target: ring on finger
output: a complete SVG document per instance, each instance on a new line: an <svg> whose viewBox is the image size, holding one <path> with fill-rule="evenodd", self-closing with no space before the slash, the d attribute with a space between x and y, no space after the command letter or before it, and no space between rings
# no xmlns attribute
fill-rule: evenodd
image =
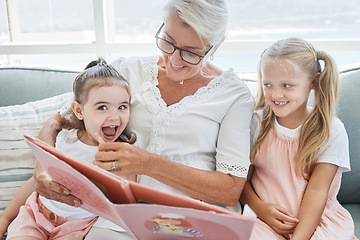
<svg viewBox="0 0 360 240"><path fill-rule="evenodd" d="M111 171L115 171L116 170L115 161L112 162L112 167Z"/></svg>

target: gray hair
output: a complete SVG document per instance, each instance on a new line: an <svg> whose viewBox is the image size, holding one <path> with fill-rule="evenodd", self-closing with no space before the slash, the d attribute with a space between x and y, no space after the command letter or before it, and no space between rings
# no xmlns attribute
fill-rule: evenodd
<svg viewBox="0 0 360 240"><path fill-rule="evenodd" d="M226 35L229 18L229 13L226 4L224 0L170 0L168 4L164 8L164 22L167 19L171 11L173 11L179 16L182 21L190 26L198 34L201 39L206 39L208 44L213 47L209 56L212 55L225 39Z"/></svg>

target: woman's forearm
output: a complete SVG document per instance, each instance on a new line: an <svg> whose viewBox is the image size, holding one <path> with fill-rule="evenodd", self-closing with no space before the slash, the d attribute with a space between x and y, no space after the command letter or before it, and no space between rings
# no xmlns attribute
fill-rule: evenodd
<svg viewBox="0 0 360 240"><path fill-rule="evenodd" d="M175 162L158 155L150 153L147 151L127 143L115 142L106 142L98 144L99 152L96 152L94 164L108 171L112 169L113 163L116 167L114 173L121 176L130 174L139 175L147 175L169 186L179 190L189 196L209 203L226 206L234 206L238 201L245 182L245 178L236 177L217 171L211 171L198 169Z"/></svg>
<svg viewBox="0 0 360 240"><path fill-rule="evenodd" d="M240 178L217 171L210 171L202 170L183 165L169 160L161 156L151 154L152 161L155 161L148 175L167 185L168 185L183 192L189 196L209 203L226 206L234 206L238 202L245 182L245 178Z"/></svg>
<svg viewBox="0 0 360 240"><path fill-rule="evenodd" d="M46 122L45 123L39 132L38 137L41 140L51 145L51 146L55 146L55 143L57 135L61 129L61 119L62 119L59 113L57 113Z"/></svg>

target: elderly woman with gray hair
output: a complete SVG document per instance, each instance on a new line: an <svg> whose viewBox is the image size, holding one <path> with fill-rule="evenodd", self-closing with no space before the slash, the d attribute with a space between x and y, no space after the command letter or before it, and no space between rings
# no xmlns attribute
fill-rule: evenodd
<svg viewBox="0 0 360 240"><path fill-rule="evenodd" d="M249 165L250 137L250 125L253 109L254 101L246 85L232 69L224 71L218 68L208 61L225 39L229 14L224 1L220 0L172 0L164 7L164 21L155 35L156 43L162 54L158 56L138 58L119 59L112 64L129 82L132 98L129 128L137 134L137 146L119 142L111 143L101 143L94 163L104 169L120 175L136 174L138 183L169 192L183 195L213 204L232 207L235 211L239 211L239 200L247 175ZM64 187L50 180L38 163L34 174L37 185L37 191L44 196L73 205L80 205L80 201L66 191ZM54 142L57 127L60 126L60 115L58 114L47 122L41 131L39 137L50 143ZM114 233L114 239L126 238L125 233L107 232L107 237ZM100 235L100 230L95 231L95 226L86 239Z"/></svg>

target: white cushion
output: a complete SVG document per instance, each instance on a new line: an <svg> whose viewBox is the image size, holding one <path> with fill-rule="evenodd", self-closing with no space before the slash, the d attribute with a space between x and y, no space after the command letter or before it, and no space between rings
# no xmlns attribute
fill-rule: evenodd
<svg viewBox="0 0 360 240"><path fill-rule="evenodd" d="M39 131L45 122L52 116L67 102L71 99L73 94L68 93L45 99L33 102L30 102L23 105L17 105L5 107L0 107L0 214L4 210L19 188L24 182L32 176L35 163L35 158L31 151L24 140L23 135L26 134L33 136L37 136Z"/></svg>

